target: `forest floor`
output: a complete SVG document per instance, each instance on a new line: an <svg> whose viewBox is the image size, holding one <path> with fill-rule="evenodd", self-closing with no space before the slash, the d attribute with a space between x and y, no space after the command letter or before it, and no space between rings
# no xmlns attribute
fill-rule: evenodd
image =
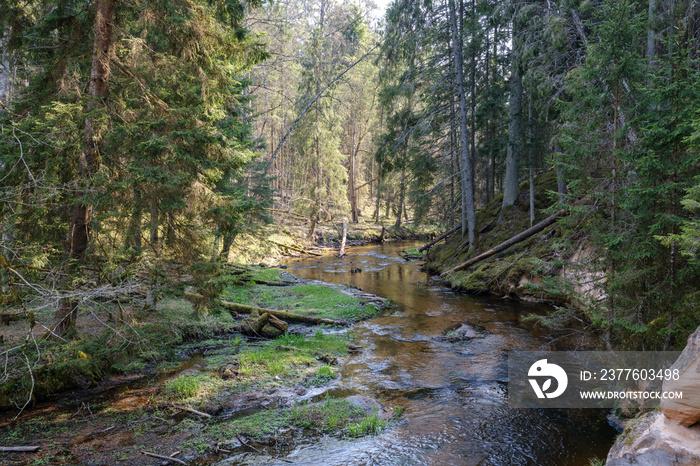
<svg viewBox="0 0 700 466"><path fill-rule="evenodd" d="M363 350L353 344L352 327L316 326L290 323L289 332L273 340L245 336L233 331L244 317L220 308L204 314L180 295L167 295L152 310L132 310L118 319L129 332L96 331L98 322L105 322L125 308L120 304L80 318L77 336L68 343L38 341L36 350L41 352L44 365L33 369L34 397L43 399L18 414L16 408L0 416L0 447L39 446L37 453L0 452L0 463L16 465L49 464L162 464L163 460L148 453L206 465L224 458L255 462L282 457L298 444L311 442L322 435L354 437L377 433L401 413L389 413L378 402L361 397L333 398L322 395L335 382L346 355ZM386 302L350 288L302 282L275 268L247 267L247 273L229 277L221 299L273 309L284 309L314 317L343 320L350 323L376 315ZM4 405L22 405L27 385L5 381L3 388ZM105 378L110 373L120 374Z"/></svg>

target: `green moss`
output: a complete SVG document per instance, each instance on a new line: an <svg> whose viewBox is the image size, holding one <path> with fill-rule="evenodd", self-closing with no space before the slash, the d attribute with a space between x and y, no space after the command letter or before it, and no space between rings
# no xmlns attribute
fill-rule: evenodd
<svg viewBox="0 0 700 466"><path fill-rule="evenodd" d="M242 286L229 286L223 296L224 300L253 305L266 308L289 310L295 313L311 315L318 317L340 320L355 321L371 317L377 314L377 310L373 305L366 306L363 300L342 292L340 287L311 284L280 287L271 287L262 285Z"/></svg>

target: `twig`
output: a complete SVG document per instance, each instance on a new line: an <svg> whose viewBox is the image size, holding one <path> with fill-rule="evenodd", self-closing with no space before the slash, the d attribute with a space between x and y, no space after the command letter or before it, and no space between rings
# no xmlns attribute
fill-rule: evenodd
<svg viewBox="0 0 700 466"><path fill-rule="evenodd" d="M141 453L147 456L148 456L156 458L175 462L180 464L187 465L187 463L179 459L172 457L156 454L151 452L141 451Z"/></svg>
<svg viewBox="0 0 700 466"><path fill-rule="evenodd" d="M239 434L236 434L237 439L241 442L242 445L250 448L256 451L257 452L262 454L262 451L261 451L255 447L250 444L245 442L241 437Z"/></svg>
<svg viewBox="0 0 700 466"><path fill-rule="evenodd" d="M201 416L202 417L209 418L213 417L210 414L199 411L192 408L187 407L183 406L176 406L176 408L185 411Z"/></svg>

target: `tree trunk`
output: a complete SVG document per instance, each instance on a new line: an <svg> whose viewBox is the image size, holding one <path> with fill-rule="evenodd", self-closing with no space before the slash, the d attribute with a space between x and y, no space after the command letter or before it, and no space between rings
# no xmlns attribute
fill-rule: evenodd
<svg viewBox="0 0 700 466"><path fill-rule="evenodd" d="M398 214L396 219L395 226L397 228L401 226L401 220L405 198L405 176L406 172L404 167L402 170L401 180L400 193L398 209Z"/></svg>
<svg viewBox="0 0 700 466"><path fill-rule="evenodd" d="M475 243L475 232L476 228L475 207L473 196L473 184L471 163L469 147L469 139L467 107L465 95L463 71L462 45L457 25L457 18L454 0L449 0L451 31L453 46L453 59L460 111L460 132L462 188L462 235L468 234L470 249Z"/></svg>
<svg viewBox="0 0 700 466"><path fill-rule="evenodd" d="M96 11L94 27L94 38L91 71L89 89L91 100L88 105L89 114L97 108L107 96L110 71L110 50L112 42L112 35L114 11L114 0L96 0ZM82 259L88 245L88 229L92 216L93 207L81 198L74 206L71 218L70 233L70 257L74 259ZM101 136L99 129L95 127L95 122L91 114L85 119L85 146L79 162L79 179L86 186L99 169L100 164L99 151Z"/></svg>
<svg viewBox="0 0 700 466"><path fill-rule="evenodd" d="M311 220L311 224L307 236L307 240L310 242L315 243L315 231L319 217L320 207L319 200L314 205L312 212Z"/></svg>
<svg viewBox="0 0 700 466"><path fill-rule="evenodd" d="M561 149L556 141L554 145L555 158L555 162L557 182L557 190L560 203L563 203L566 194L567 188L560 160Z"/></svg>
<svg viewBox="0 0 700 466"><path fill-rule="evenodd" d="M351 216L353 224L358 222L357 195L357 193L355 178L356 152L355 136L356 130L354 124L352 128L351 147L351 151L349 163L348 178L348 195L351 207Z"/></svg>
<svg viewBox="0 0 700 466"><path fill-rule="evenodd" d="M656 67L656 30L656 0L649 0L648 13L647 45L646 52L650 72Z"/></svg>
<svg viewBox="0 0 700 466"><path fill-rule="evenodd" d="M228 234L224 234L222 244L223 242L223 247L220 256L224 261L228 262L228 257L231 246L236 236Z"/></svg>
<svg viewBox="0 0 700 466"><path fill-rule="evenodd" d="M534 152L533 141L533 116L531 100L532 96L530 95L528 102L528 121L529 145L528 149L529 161L529 202L530 226L534 225L535 217L535 209L534 205L535 201L534 186L534 157L533 150Z"/></svg>
<svg viewBox="0 0 700 466"><path fill-rule="evenodd" d="M151 245L157 244L158 240L159 213L158 204L158 199L153 195L150 200L150 241Z"/></svg>
<svg viewBox="0 0 700 466"><path fill-rule="evenodd" d="M514 205L519 195L518 176L518 166L521 148L521 123L520 125L522 102L522 79L517 62L513 57L512 71L510 82L509 126L508 129L508 140L505 181L501 214L502 216L507 208Z"/></svg>
<svg viewBox="0 0 700 466"><path fill-rule="evenodd" d="M142 215L141 194L138 189L133 189L134 206L132 214L127 246L131 246L140 251L142 247L142 241L141 234L142 236L141 225Z"/></svg>
<svg viewBox="0 0 700 466"><path fill-rule="evenodd" d="M342 237L340 246L339 257L343 257L345 254L345 250L347 234L347 222L345 218L343 218L342 229Z"/></svg>
<svg viewBox="0 0 700 466"><path fill-rule="evenodd" d="M54 315L51 331L48 335L48 339L54 336L60 337L64 335L69 329L73 328L76 320L76 313L77 303L69 299L63 298L59 300L59 306Z"/></svg>

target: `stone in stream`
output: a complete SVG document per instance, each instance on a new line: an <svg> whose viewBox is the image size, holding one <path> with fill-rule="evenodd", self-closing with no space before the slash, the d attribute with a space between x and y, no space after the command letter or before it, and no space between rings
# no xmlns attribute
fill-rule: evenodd
<svg viewBox="0 0 700 466"><path fill-rule="evenodd" d="M382 404L372 398L362 395L353 395L345 398L345 400L358 407L362 409L365 414L370 414L373 412L378 416L383 419L389 416L387 411Z"/></svg>
<svg viewBox="0 0 700 466"><path fill-rule="evenodd" d="M462 323L453 326L444 332L442 337L439 337L440 340L451 342L454 342L468 340L484 336L478 332L477 329L466 323Z"/></svg>

